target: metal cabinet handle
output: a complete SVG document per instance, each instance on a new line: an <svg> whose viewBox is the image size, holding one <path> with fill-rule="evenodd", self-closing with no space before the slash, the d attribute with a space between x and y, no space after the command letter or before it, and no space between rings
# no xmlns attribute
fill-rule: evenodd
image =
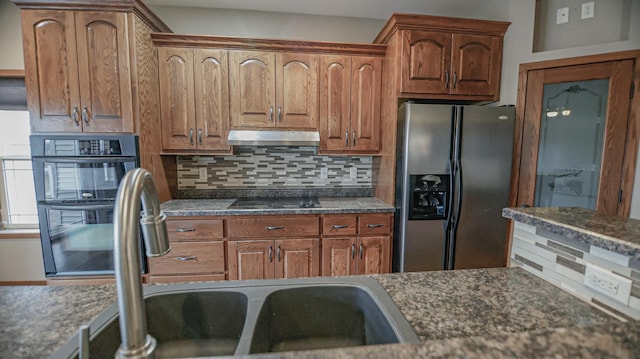
<svg viewBox="0 0 640 359"><path fill-rule="evenodd" d="M278 122L281 123L283 119L282 114L282 110L281 106L278 106Z"/></svg>
<svg viewBox="0 0 640 359"><path fill-rule="evenodd" d="M194 132L193 128L190 128L189 133L189 141L191 145L194 145L194 140L193 138Z"/></svg>
<svg viewBox="0 0 640 359"><path fill-rule="evenodd" d="M273 122L273 106L270 106L269 111L269 122Z"/></svg>
<svg viewBox="0 0 640 359"><path fill-rule="evenodd" d="M370 228L379 228L384 226L384 224L368 224L367 227Z"/></svg>
<svg viewBox="0 0 640 359"><path fill-rule="evenodd" d="M348 225L333 225L332 228L335 229L340 229L347 228L350 226Z"/></svg>
<svg viewBox="0 0 640 359"><path fill-rule="evenodd" d="M195 256L179 256L175 258L176 260L181 261L189 261L196 260L197 258L197 256L193 255Z"/></svg>
<svg viewBox="0 0 640 359"><path fill-rule="evenodd" d="M196 231L196 228L192 227L188 227L190 228L178 228L174 231L176 232L181 233L187 232L191 232Z"/></svg>
<svg viewBox="0 0 640 359"><path fill-rule="evenodd" d="M285 227L281 225L279 226L266 226L265 229L270 230L275 230L284 229Z"/></svg>
<svg viewBox="0 0 640 359"><path fill-rule="evenodd" d="M279 245L277 249L277 254L278 262L281 262L281 246Z"/></svg>
<svg viewBox="0 0 640 359"><path fill-rule="evenodd" d="M356 144L356 131L354 130L353 133L352 144L355 148Z"/></svg>
<svg viewBox="0 0 640 359"><path fill-rule="evenodd" d="M80 126L80 123L78 119L78 108L76 107L74 107L72 111L72 118L76 126Z"/></svg>
<svg viewBox="0 0 640 359"><path fill-rule="evenodd" d="M453 76L453 81L452 88L454 89L456 88L457 78L457 71L454 71Z"/></svg>
<svg viewBox="0 0 640 359"><path fill-rule="evenodd" d="M450 78L448 69L446 69L445 72L445 86L443 87L448 88L449 88Z"/></svg>
<svg viewBox="0 0 640 359"><path fill-rule="evenodd" d="M347 131L345 131L345 146L347 146L348 148L349 144L349 132Z"/></svg>
<svg viewBox="0 0 640 359"><path fill-rule="evenodd" d="M89 121L89 115L87 107L84 107L82 111L82 117L84 124L88 126L90 124Z"/></svg>
<svg viewBox="0 0 640 359"><path fill-rule="evenodd" d="M269 245L268 249L268 253L269 261L272 262L273 262L273 246L271 245Z"/></svg>
<svg viewBox="0 0 640 359"><path fill-rule="evenodd" d="M197 135L198 139L198 144L200 145L204 144L203 143L202 135L203 133L202 129L198 129Z"/></svg>
<svg viewBox="0 0 640 359"><path fill-rule="evenodd" d="M352 259L355 259L355 243L352 243L351 250L352 248Z"/></svg>
<svg viewBox="0 0 640 359"><path fill-rule="evenodd" d="M360 243L359 248L360 255L360 259L364 258L363 257L363 247L362 243Z"/></svg>

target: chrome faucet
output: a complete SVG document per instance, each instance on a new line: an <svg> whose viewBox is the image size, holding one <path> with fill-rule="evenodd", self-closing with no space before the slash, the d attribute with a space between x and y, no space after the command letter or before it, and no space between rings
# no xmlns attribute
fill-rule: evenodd
<svg viewBox="0 0 640 359"><path fill-rule="evenodd" d="M166 217L161 211L156 187L153 177L146 169L137 168L128 172L121 181L116 198L114 216L114 251L115 271L119 312L119 320L122 342L116 354L116 358L152 358L157 344L155 339L148 334L146 318L142 293L139 236L139 222L141 226L148 256L161 256L167 254L170 249L165 221ZM141 203L143 210L141 218L139 210Z"/></svg>

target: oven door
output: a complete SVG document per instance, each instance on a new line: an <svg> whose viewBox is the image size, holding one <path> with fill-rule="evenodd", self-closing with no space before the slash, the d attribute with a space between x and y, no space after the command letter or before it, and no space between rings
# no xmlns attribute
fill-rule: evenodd
<svg viewBox="0 0 640 359"><path fill-rule="evenodd" d="M137 167L135 157L98 157L89 158L75 157L61 158L33 157L34 178L36 185L36 200L41 201L64 201L87 200L115 200L118 187L121 180L127 172Z"/></svg>
<svg viewBox="0 0 640 359"><path fill-rule="evenodd" d="M76 204L70 205L42 204L38 205L41 235L45 267L45 271L48 276L57 275L101 275L114 273L114 227L113 223L114 211L114 202L95 204ZM142 259L142 270L145 271L145 263Z"/></svg>

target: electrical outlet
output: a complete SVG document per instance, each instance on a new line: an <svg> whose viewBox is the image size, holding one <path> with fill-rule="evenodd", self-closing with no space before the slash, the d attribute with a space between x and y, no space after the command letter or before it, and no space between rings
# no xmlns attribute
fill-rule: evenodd
<svg viewBox="0 0 640 359"><path fill-rule="evenodd" d="M199 170L199 179L202 180L207 180L207 168L205 167L200 167Z"/></svg>
<svg viewBox="0 0 640 359"><path fill-rule="evenodd" d="M557 24L567 23L569 20L569 7L565 7L563 8L559 8L557 11Z"/></svg>
<svg viewBox="0 0 640 359"><path fill-rule="evenodd" d="M356 179L357 177L357 168L355 167L351 167L350 170L350 178L352 179Z"/></svg>
<svg viewBox="0 0 640 359"><path fill-rule="evenodd" d="M615 300L627 305L630 297L632 282L631 280L618 275L594 265L587 264L583 283L588 287Z"/></svg>
<svg viewBox="0 0 640 359"><path fill-rule="evenodd" d="M581 19L594 18L595 2L591 2L583 3L581 7Z"/></svg>
<svg viewBox="0 0 640 359"><path fill-rule="evenodd" d="M327 179L328 177L328 169L326 167L322 167L320 171L320 178L323 179Z"/></svg>

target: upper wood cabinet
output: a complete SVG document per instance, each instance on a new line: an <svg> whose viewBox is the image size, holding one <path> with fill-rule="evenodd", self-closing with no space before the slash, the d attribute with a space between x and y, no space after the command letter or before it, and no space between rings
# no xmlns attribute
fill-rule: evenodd
<svg viewBox="0 0 640 359"><path fill-rule="evenodd" d="M32 132L133 132L134 128L128 33L127 14L119 12L49 10L22 10L22 23L26 81Z"/></svg>
<svg viewBox="0 0 640 359"><path fill-rule="evenodd" d="M399 97L423 98L428 99L477 100L497 101L499 97L502 59L503 37L510 23L503 22L421 15L394 14L373 42L388 44L387 56L392 60L388 75L389 85L394 87L395 94Z"/></svg>
<svg viewBox="0 0 640 359"><path fill-rule="evenodd" d="M320 151L325 153L336 152L375 153L379 150L380 128L380 114L382 70L382 58L371 56L346 56L326 55L320 57L320 134L321 138Z"/></svg>
<svg viewBox="0 0 640 359"><path fill-rule="evenodd" d="M180 150L215 151L229 151L230 147L227 143L229 108L228 75L228 66L227 51L212 49L200 49L165 47L159 47L158 52L162 133L162 146L165 151Z"/></svg>
<svg viewBox="0 0 640 359"><path fill-rule="evenodd" d="M259 51L230 51L230 104L231 127L235 129L266 128L299 129L317 129L318 117L318 71L317 56L311 54L263 52Z"/></svg>

